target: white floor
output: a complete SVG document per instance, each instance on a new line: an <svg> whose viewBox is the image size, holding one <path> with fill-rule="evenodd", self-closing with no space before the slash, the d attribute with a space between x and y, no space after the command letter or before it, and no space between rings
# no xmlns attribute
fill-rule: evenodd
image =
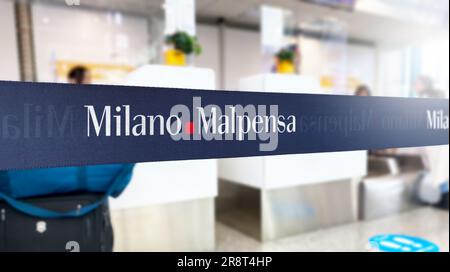
<svg viewBox="0 0 450 272"><path fill-rule="evenodd" d="M263 244L221 223L217 223L216 230L216 250L221 252L228 251L367 251L367 242L370 237L381 234L402 234L416 236L424 238L435 243L440 247L441 251L449 252L449 212L430 208L423 208L414 211L386 218L368 222L362 222L331 228L287 238Z"/></svg>

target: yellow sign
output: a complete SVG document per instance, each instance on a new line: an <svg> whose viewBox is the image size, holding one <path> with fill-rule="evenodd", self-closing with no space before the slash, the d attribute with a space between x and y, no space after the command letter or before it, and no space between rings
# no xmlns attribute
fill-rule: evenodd
<svg viewBox="0 0 450 272"><path fill-rule="evenodd" d="M335 79L333 76L325 75L320 77L320 84L323 89L332 89L336 86ZM349 90L354 90L362 83L356 78L351 76L347 78L347 82L346 82L348 91Z"/></svg>
<svg viewBox="0 0 450 272"><path fill-rule="evenodd" d="M87 62L77 61L57 60L55 69L57 81L67 81L68 73L75 67L80 66L84 67L89 70L93 83L112 83L121 81L123 79L131 72L136 68L130 65L113 64L105 63L91 63Z"/></svg>

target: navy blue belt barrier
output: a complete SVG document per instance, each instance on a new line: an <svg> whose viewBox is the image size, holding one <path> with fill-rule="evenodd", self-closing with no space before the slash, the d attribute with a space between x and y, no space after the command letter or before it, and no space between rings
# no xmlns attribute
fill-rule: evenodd
<svg viewBox="0 0 450 272"><path fill-rule="evenodd" d="M345 96L201 90L95 85L78 85L43 83L0 82L0 170L124 163L196 159L220 158L341 151L436 145L447 145L449 140L448 127L448 117L449 103L447 99L431 99Z"/></svg>

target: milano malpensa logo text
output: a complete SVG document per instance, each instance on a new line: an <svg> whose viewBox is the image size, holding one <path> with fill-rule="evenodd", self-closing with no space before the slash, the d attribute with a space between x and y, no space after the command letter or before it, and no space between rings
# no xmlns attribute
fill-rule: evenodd
<svg viewBox="0 0 450 272"><path fill-rule="evenodd" d="M366 107L347 108L336 112L321 113L304 111L279 115L279 105L202 105L202 97L193 97L190 105L179 104L169 107L167 112L152 114L137 111L132 105L108 105L96 106L85 103L81 106L54 104L42 105L25 102L22 109L15 108L11 111L0 111L0 140L11 141L43 138L106 137L141 137L166 136L175 141L259 141L259 151L275 151L279 145L279 135L285 134L321 135L333 135L339 137L361 137L362 133L372 133L373 129L386 131L388 134L397 131L413 133L424 129L434 131L448 130L449 126L448 111L440 109L412 111L406 115L395 112L374 110Z"/></svg>
<svg viewBox="0 0 450 272"><path fill-rule="evenodd" d="M172 106L168 116L160 114L152 115L134 112L132 106L128 105L112 106L108 105L99 109L92 105L85 105L87 116L87 137L94 137L102 136L111 137L120 137L124 136L143 137L158 135L168 135L175 141L194 141L198 140L217 141L260 141L259 151L273 151L277 149L279 134L296 132L296 116L292 115L285 116L279 114L278 105L225 105L224 109L216 105L202 105L201 97L193 97L191 106L180 104Z"/></svg>

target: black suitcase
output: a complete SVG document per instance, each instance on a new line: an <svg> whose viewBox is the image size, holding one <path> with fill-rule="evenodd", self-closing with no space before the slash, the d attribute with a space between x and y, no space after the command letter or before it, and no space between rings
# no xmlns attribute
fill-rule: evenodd
<svg viewBox="0 0 450 272"><path fill-rule="evenodd" d="M11 207L6 203L0 201L0 252L111 252L113 248L113 231L110 217L109 206L107 201L96 209L85 216L75 218L59 219L42 219L29 216L18 211ZM27 202L46 209L59 212L64 212L75 210L98 201L103 197L103 195L89 194L79 194L54 197L37 198L24 200Z"/></svg>

